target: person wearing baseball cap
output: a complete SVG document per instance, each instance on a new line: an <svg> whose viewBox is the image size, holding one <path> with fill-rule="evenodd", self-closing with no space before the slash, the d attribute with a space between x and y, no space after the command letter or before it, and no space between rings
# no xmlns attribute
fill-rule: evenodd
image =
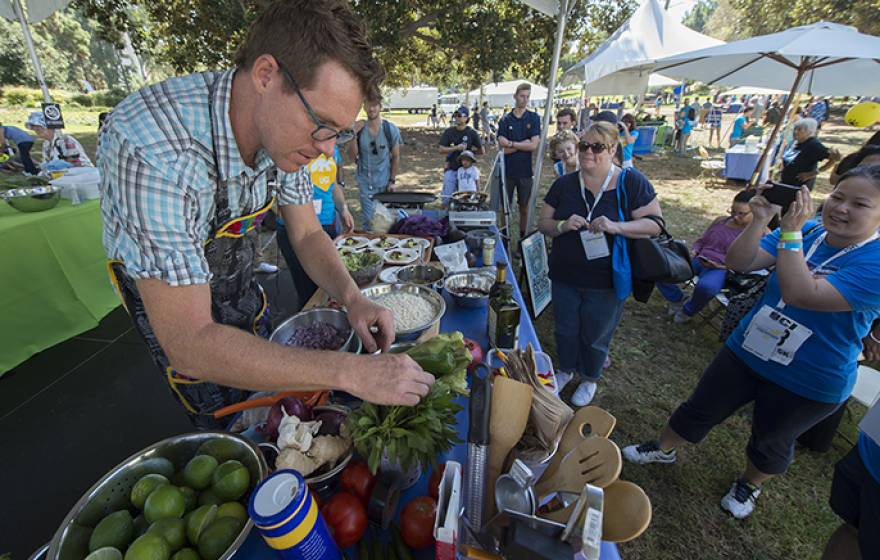
<svg viewBox="0 0 880 560"><path fill-rule="evenodd" d="M480 134L468 125L469 112L466 106L460 106L453 114L454 125L446 129L441 136L439 142L439 152L446 155L442 192L441 197L449 197L458 190L463 190L458 183L458 171L462 166L458 157L467 151L471 154L471 159L476 154L483 154L484 150Z"/></svg>
<svg viewBox="0 0 880 560"><path fill-rule="evenodd" d="M25 124L26 128L32 130L37 136L43 140L42 151L42 167L49 169L61 169L69 166L78 167L94 167L81 143L71 135L62 133L60 129L48 129L45 118L41 112L35 111L30 113Z"/></svg>
<svg viewBox="0 0 880 560"><path fill-rule="evenodd" d="M457 191L465 191L476 192L480 178L480 174L479 170L476 166L476 159L473 152L469 150L465 150L457 157L460 166L456 173L457 177Z"/></svg>

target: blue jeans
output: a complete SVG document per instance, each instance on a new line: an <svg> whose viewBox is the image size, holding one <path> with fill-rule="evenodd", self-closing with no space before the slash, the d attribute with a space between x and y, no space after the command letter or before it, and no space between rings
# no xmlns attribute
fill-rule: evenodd
<svg viewBox="0 0 880 560"><path fill-rule="evenodd" d="M701 310L720 292L724 285L726 276L726 270L707 268L703 266L699 259L693 258L692 265L695 273L699 278L690 299L684 304L683 309L686 315L693 316ZM682 301L684 294L680 287L675 284L666 284L658 283L656 287L667 301L675 303Z"/></svg>
<svg viewBox="0 0 880 560"><path fill-rule="evenodd" d="M555 339L560 363L558 368L562 371L579 373L585 380L596 381L601 377L611 340L622 317L624 302L617 298L613 289L598 289L582 288L555 281L551 284L555 322Z"/></svg>
<svg viewBox="0 0 880 560"><path fill-rule="evenodd" d="M359 196L361 205L362 215L362 231L371 231L371 223L375 208L375 202L371 197L378 193L386 192L387 185L380 188L372 186L366 179L358 178Z"/></svg>

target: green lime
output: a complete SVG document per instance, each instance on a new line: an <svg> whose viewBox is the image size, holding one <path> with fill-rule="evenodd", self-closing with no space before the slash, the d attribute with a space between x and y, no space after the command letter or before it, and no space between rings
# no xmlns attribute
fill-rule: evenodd
<svg viewBox="0 0 880 560"><path fill-rule="evenodd" d="M180 550L173 555L170 560L201 560L201 558L195 550L191 548L185 548Z"/></svg>
<svg viewBox="0 0 880 560"><path fill-rule="evenodd" d="M218 466L218 461L212 455L197 455L187 463L184 469L184 478L186 485L198 490L205 490L211 483L213 473Z"/></svg>
<svg viewBox="0 0 880 560"><path fill-rule="evenodd" d="M187 538L192 545L197 545L200 534L206 527L214 521L219 506L211 504L201 506L187 515L185 519L186 523Z"/></svg>
<svg viewBox="0 0 880 560"><path fill-rule="evenodd" d="M219 506L217 513L217 517L232 517L238 519L243 523L247 522L249 518L248 514L244 506L238 502L227 502Z"/></svg>
<svg viewBox="0 0 880 560"><path fill-rule="evenodd" d="M212 489L216 495L225 501L237 500L248 490L250 483L250 476L248 470L243 464L236 460L230 460L221 464L214 472L212 478Z"/></svg>
<svg viewBox="0 0 880 560"><path fill-rule="evenodd" d="M199 537L198 548L200 555L204 560L218 560L223 554L233 543L243 528L244 524L237 519L230 517L216 518L208 527L204 529Z"/></svg>
<svg viewBox="0 0 880 560"><path fill-rule="evenodd" d="M175 471L173 463L169 460L163 457L154 457L144 461L142 468L145 468L147 472L159 474L169 479L173 476Z"/></svg>
<svg viewBox="0 0 880 560"><path fill-rule="evenodd" d="M199 494L198 505L220 505L225 502L217 495L213 489L207 489Z"/></svg>
<svg viewBox="0 0 880 560"><path fill-rule="evenodd" d="M134 535L134 528L132 516L128 510L120 510L112 513L103 518L94 529L89 540L89 552L93 552L101 548L110 547L123 550L131 543Z"/></svg>
<svg viewBox="0 0 880 560"><path fill-rule="evenodd" d="M150 526L147 533L155 533L162 537L169 545L170 551L174 552L182 548L186 544L186 522L181 518L165 518L157 521Z"/></svg>
<svg viewBox="0 0 880 560"><path fill-rule="evenodd" d="M184 496L185 508L185 512L193 511L198 504L198 493L191 488L184 486L177 487Z"/></svg>
<svg viewBox="0 0 880 560"><path fill-rule="evenodd" d="M123 560L123 554L117 548L111 547L102 547L91 552L84 560Z"/></svg>
<svg viewBox="0 0 880 560"><path fill-rule="evenodd" d="M146 533L150 526L143 514L139 514L133 521L134 533L134 538L140 537L142 535Z"/></svg>
<svg viewBox="0 0 880 560"><path fill-rule="evenodd" d="M185 501L183 493L176 487L169 485L164 485L153 491L147 498L144 509L144 513L146 520L152 524L161 519L168 518L178 518L182 517L185 511Z"/></svg>
<svg viewBox="0 0 880 560"><path fill-rule="evenodd" d="M233 459L237 459L241 456L242 448L240 444L226 439L217 438L206 442L199 447L197 454L207 454L212 456L217 459L220 463Z"/></svg>
<svg viewBox="0 0 880 560"><path fill-rule="evenodd" d="M124 556L124 560L168 560L170 555L168 543L160 536L154 533L146 533L134 541L127 550Z"/></svg>
<svg viewBox="0 0 880 560"><path fill-rule="evenodd" d="M130 496L132 505L139 510L143 510L145 505L146 500L149 495L160 486L169 484L168 478L162 475L153 473L146 475L136 482L132 489Z"/></svg>

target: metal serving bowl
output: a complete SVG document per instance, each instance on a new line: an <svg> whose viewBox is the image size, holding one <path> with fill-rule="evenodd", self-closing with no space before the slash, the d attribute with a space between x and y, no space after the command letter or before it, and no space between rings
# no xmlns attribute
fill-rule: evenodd
<svg viewBox="0 0 880 560"><path fill-rule="evenodd" d="M53 208L60 202L62 187L53 185L41 186L17 188L0 192L0 198L4 199L7 203L15 209L21 212L38 212L48 210Z"/></svg>
<svg viewBox="0 0 880 560"><path fill-rule="evenodd" d="M47 560L83 559L88 553L87 546L91 531L101 519L112 512L131 507L129 498L133 485L144 476L157 471L157 459L164 458L172 462L176 470L183 469L187 462L196 455L201 445L213 440L225 440L238 451L236 458L249 470L252 489L268 475L268 467L259 449L247 439L233 433L205 431L176 436L158 442L135 454L116 466L83 495L67 515L53 537L46 555ZM246 539L254 523L249 520L232 544L219 559L224 560L231 558Z"/></svg>
<svg viewBox="0 0 880 560"><path fill-rule="evenodd" d="M415 284L429 287L439 290L442 286L442 282L446 272L440 266L432 265L409 265L400 269L397 274L397 278L400 283L404 283Z"/></svg>
<svg viewBox="0 0 880 560"><path fill-rule="evenodd" d="M407 330L396 330L395 337L395 342L406 342L416 340L423 333L438 323L445 312L446 308L445 300L435 291L427 287L414 284L398 284L382 284L365 288L361 291L367 298L373 300L381 295L398 292L411 293L424 299L434 307L434 313L430 321L419 327Z"/></svg>
<svg viewBox="0 0 880 560"><path fill-rule="evenodd" d="M359 353L361 349L361 341L348 321L346 312L341 310L329 308L317 308L297 313L283 322L271 333L269 341L285 345L297 329L307 327L320 322L330 324L344 332L348 331L349 335L338 351Z"/></svg>
<svg viewBox="0 0 880 560"><path fill-rule="evenodd" d="M475 308L485 306L488 301L491 288L495 280L493 276L484 272L466 271L450 274L445 281L445 286L446 290L451 296L456 305L468 308ZM465 289L476 289L485 292L485 294L467 293L458 290Z"/></svg>

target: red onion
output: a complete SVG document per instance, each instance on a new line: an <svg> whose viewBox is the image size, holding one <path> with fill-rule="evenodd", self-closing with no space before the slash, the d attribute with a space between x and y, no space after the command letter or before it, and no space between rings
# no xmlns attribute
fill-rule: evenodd
<svg viewBox="0 0 880 560"><path fill-rule="evenodd" d="M285 397L274 404L270 410L267 419L260 432L266 434L268 438L274 440L278 435L278 430L281 422L284 416L282 409L286 412L288 416L296 416L303 421L307 421L311 420L311 411L300 399L293 397Z"/></svg>
<svg viewBox="0 0 880 560"><path fill-rule="evenodd" d="M340 427L346 417L344 413L330 410L323 410L315 414L314 420L320 420L322 423L320 429L319 427L318 435L339 435Z"/></svg>

